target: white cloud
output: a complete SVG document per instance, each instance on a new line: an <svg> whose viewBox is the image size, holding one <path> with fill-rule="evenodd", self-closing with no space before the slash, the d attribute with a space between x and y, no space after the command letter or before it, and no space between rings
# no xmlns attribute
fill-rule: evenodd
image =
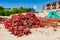
<svg viewBox="0 0 60 40"><path fill-rule="evenodd" d="M38 8L36 7L38 6L34 5L34 9Z"/></svg>

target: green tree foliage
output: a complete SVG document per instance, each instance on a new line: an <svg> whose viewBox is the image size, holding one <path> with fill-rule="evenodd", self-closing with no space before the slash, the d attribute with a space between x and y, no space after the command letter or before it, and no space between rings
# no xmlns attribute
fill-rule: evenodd
<svg viewBox="0 0 60 40"><path fill-rule="evenodd" d="M4 14L4 10L0 10L0 15L2 16L6 16Z"/></svg>
<svg viewBox="0 0 60 40"><path fill-rule="evenodd" d="M1 6L0 5L0 10L4 10L5 9Z"/></svg>
<svg viewBox="0 0 60 40"><path fill-rule="evenodd" d="M17 8L13 8L12 10L13 12L18 13L18 9Z"/></svg>
<svg viewBox="0 0 60 40"><path fill-rule="evenodd" d="M8 13L12 14L16 14L16 12L15 11L11 11Z"/></svg>
<svg viewBox="0 0 60 40"><path fill-rule="evenodd" d="M26 8L27 10L27 12L34 12L36 11L32 8Z"/></svg>
<svg viewBox="0 0 60 40"><path fill-rule="evenodd" d="M24 13L29 12L35 12L35 9L31 8L22 8L24 7L16 8L12 8L12 10L4 10L4 9L1 5L0 7L0 15L3 16L8 16L12 14Z"/></svg>
<svg viewBox="0 0 60 40"><path fill-rule="evenodd" d="M0 15L3 16L4 16L4 9L1 5L0 7Z"/></svg>
<svg viewBox="0 0 60 40"><path fill-rule="evenodd" d="M6 16L9 16L10 14L10 12L8 11L4 11L4 15Z"/></svg>
<svg viewBox="0 0 60 40"><path fill-rule="evenodd" d="M35 12L35 9L31 8L24 8L22 7L17 10L21 13L31 12Z"/></svg>

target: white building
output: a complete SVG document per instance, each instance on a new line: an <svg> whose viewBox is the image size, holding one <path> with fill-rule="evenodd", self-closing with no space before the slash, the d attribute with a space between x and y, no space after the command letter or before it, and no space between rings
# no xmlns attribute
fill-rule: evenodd
<svg viewBox="0 0 60 40"><path fill-rule="evenodd" d="M49 3L45 5L45 9L42 11L42 15L43 17L47 16L48 12L51 10L52 10L56 11L60 13L60 1L56 1L56 2Z"/></svg>

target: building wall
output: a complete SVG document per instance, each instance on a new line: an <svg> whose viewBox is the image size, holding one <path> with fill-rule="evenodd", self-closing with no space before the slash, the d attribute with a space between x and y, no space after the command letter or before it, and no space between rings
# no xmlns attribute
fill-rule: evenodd
<svg viewBox="0 0 60 40"><path fill-rule="evenodd" d="M50 10L54 9L60 9L60 8L59 8L60 4L59 5L60 2L52 2L54 3L46 4L45 9L46 10ZM47 5L48 5L48 6L47 7ZM55 8L55 7L56 7L57 8ZM51 9L48 9L49 8Z"/></svg>

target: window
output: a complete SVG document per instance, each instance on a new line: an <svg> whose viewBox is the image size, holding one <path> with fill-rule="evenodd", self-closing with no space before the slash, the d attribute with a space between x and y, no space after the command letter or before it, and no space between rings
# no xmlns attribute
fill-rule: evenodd
<svg viewBox="0 0 60 40"><path fill-rule="evenodd" d="M50 6L50 4L47 4L47 6Z"/></svg>
<svg viewBox="0 0 60 40"><path fill-rule="evenodd" d="M52 9L56 9L56 2L53 2L52 5Z"/></svg>
<svg viewBox="0 0 60 40"><path fill-rule="evenodd" d="M59 7L60 9L60 6Z"/></svg>
<svg viewBox="0 0 60 40"><path fill-rule="evenodd" d="M50 8L47 8L47 10L50 10Z"/></svg>
<svg viewBox="0 0 60 40"><path fill-rule="evenodd" d="M56 9L56 7L52 7L52 9Z"/></svg>
<svg viewBox="0 0 60 40"><path fill-rule="evenodd" d="M59 3L60 5L60 2L58 2Z"/></svg>
<svg viewBox="0 0 60 40"><path fill-rule="evenodd" d="M60 7L60 2L58 2L59 4L59 9Z"/></svg>

